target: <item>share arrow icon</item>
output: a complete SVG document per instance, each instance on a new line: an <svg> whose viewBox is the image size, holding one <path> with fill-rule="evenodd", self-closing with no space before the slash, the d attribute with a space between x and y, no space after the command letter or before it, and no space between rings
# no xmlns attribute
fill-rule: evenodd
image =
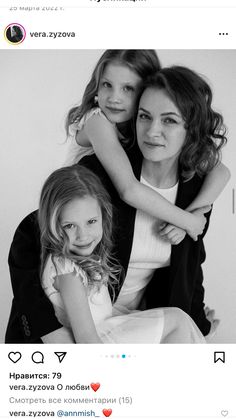
<svg viewBox="0 0 236 419"><path fill-rule="evenodd" d="M65 357L67 353L68 352L54 352L57 357L58 357L59 363L61 363Z"/></svg>

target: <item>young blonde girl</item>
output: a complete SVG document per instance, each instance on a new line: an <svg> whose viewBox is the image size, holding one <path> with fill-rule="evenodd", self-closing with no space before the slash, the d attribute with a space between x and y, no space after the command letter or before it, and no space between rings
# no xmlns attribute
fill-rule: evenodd
<svg viewBox="0 0 236 419"><path fill-rule="evenodd" d="M112 244L111 240L112 218L112 209L109 197L99 179L90 170L78 165L59 169L51 174L44 184L41 195L38 217L41 235L41 282L44 290L54 307L55 313L59 321L70 336L72 342L83 343L205 343L204 338L190 317L178 308L160 308L143 311L129 310L124 307L112 307L115 287L119 286L120 267L111 257ZM63 335L60 330L56 342L61 343L68 342L68 339L64 340Z"/></svg>
<svg viewBox="0 0 236 419"><path fill-rule="evenodd" d="M153 216L184 230L195 240L202 232L206 221L202 212L206 212L225 186L229 178L229 170L216 159L211 170L208 174L202 189L190 207L185 211L171 204L160 195L147 186L140 183L135 177L126 153L125 149L133 144L134 132L133 126L136 115L137 104L143 84L147 77L157 72L161 68L155 50L106 50L99 60L84 93L81 105L74 108L69 112L67 120L67 131L72 139L72 145L67 163L77 162L86 155L95 153L111 179L121 198L128 204ZM182 234L171 234L168 238L172 244L178 244L182 239ZM205 207L201 211L189 212L201 207ZM225 138L222 134L221 145L225 142ZM172 233L175 227L171 226Z"/></svg>

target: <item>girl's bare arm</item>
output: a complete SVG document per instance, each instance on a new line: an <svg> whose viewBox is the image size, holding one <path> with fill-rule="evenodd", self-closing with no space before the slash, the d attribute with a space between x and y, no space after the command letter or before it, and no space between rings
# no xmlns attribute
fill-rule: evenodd
<svg viewBox="0 0 236 419"><path fill-rule="evenodd" d="M206 177L203 184L201 189L197 196L194 200L187 208L188 211L192 211L196 209L207 205L211 205L215 201L222 191L226 185L230 178L230 171L223 163L219 163L212 169Z"/></svg>
<svg viewBox="0 0 236 419"><path fill-rule="evenodd" d="M67 315L69 319L74 337L76 343L102 343L102 342L97 333L96 329L91 313L88 301L87 290L84 285L81 278L72 273L71 274L57 275L57 287L60 291L61 296L65 306Z"/></svg>
<svg viewBox="0 0 236 419"><path fill-rule="evenodd" d="M197 196L192 203L188 206L186 210L190 211L194 211L211 204L215 201L222 191L226 185L230 178L230 171L223 163L219 163L218 165L214 167L210 173L206 176L205 180L201 189ZM160 233L161 236L167 240L172 244L179 244L183 239L185 235L184 230L171 224L167 224Z"/></svg>
<svg viewBox="0 0 236 419"><path fill-rule="evenodd" d="M182 228L187 231L190 236L195 237L202 232L205 224L205 218L202 214L194 215L177 207L169 202L155 191L139 182L135 177L130 163L128 158L118 139L116 131L113 125L103 117L99 115L93 115L86 123L84 130L92 145L95 153L111 179L121 198L126 203L155 217Z"/></svg>

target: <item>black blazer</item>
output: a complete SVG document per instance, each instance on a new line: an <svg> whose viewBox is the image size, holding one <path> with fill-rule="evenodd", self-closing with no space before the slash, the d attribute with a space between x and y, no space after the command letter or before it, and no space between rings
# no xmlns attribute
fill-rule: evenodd
<svg viewBox="0 0 236 419"><path fill-rule="evenodd" d="M26 217L19 225L14 236L9 255L9 266L14 297L9 321L6 334L6 343L42 343L40 337L61 327L55 316L53 307L41 288L39 276L40 256L40 248L39 231L37 219L37 210ZM192 317L204 335L210 331L210 323L206 318L204 311L204 289L202 285L203 277L201 266L205 259L205 252L202 239L208 227L209 217L208 213L208 220L203 234L195 243L188 235L178 246L172 246L170 267L157 269L144 294L145 308L164 307L179 307ZM136 210L123 202L119 197L109 178L94 154L83 158L80 163L94 171L100 178L110 194L114 209L113 219L114 223L114 255L119 261L126 272L128 267L133 238ZM183 182L180 178L176 204L183 209L194 199L201 187L203 180L196 176L187 182ZM128 154L136 177L140 179L142 163L142 154L134 147ZM115 288L115 298L117 298L123 282L124 277Z"/></svg>
<svg viewBox="0 0 236 419"><path fill-rule="evenodd" d="M172 246L170 266L162 268L156 270L152 279L147 286L144 296L145 304L146 308L165 307L179 307L191 316L204 335L208 335L210 328L210 323L206 318L204 310L204 301L203 274L201 265L205 260L205 250L203 242L203 238L209 226L210 211L206 216L207 220L203 233L195 243L187 234L183 241L178 245ZM136 209L126 204L119 198L117 193L111 182L100 163L95 156L89 156L84 158L81 162L95 173L102 178L104 184L109 192L115 207L114 214L114 255L120 262L126 272L128 267L132 246L134 231ZM196 175L192 179L187 182L180 177L176 201L176 205L183 209L191 203L198 193L202 185L204 179ZM130 152L127 153L131 163L136 178L140 180L143 156L137 148L133 147ZM116 290L117 297L122 284L122 280Z"/></svg>

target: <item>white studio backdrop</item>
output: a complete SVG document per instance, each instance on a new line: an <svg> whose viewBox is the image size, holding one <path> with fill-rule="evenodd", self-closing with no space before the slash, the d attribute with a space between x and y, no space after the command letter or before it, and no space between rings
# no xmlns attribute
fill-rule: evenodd
<svg viewBox="0 0 236 419"><path fill-rule="evenodd" d="M63 165L67 149L66 137L64 128L65 118L69 109L80 101L92 71L103 50L23 50L19 51L0 50L0 85L1 99L0 104L1 126L1 163L0 167L1 191L1 207L0 274L1 280L0 291L0 343L4 343L4 337L12 300L12 293L7 262L8 253L15 229L25 216L38 207L39 194L44 181L51 172ZM212 342L217 343L236 343L236 270L235 263L236 235L235 223L236 215L232 211L232 190L235 186L236 174L235 168L236 152L236 122L235 118L236 100L236 87L234 82L236 70L236 50L157 50L163 66L176 64L187 66L205 76L213 89L214 108L223 113L228 130L228 143L223 152L223 162L231 169L231 180L214 205L210 227L205 240L207 259L203 266L206 293L205 298L206 304L215 309L217 316L221 321L218 331Z"/></svg>

